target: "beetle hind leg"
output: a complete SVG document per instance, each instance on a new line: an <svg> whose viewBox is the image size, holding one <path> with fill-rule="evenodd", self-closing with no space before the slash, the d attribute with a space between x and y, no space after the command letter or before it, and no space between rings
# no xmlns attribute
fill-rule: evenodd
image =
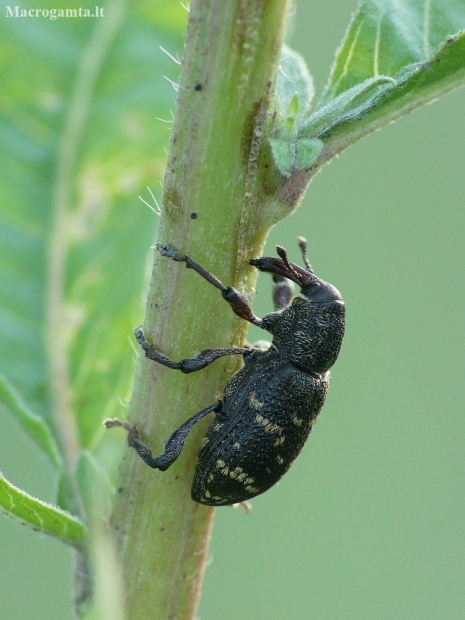
<svg viewBox="0 0 465 620"><path fill-rule="evenodd" d="M217 412L221 410L222 401L218 401L202 410L183 423L170 437L167 441L161 454L153 458L151 450L141 439L136 426L132 426L127 422L122 422L118 419L106 420L104 423L106 428L112 428L118 426L122 427L128 431L127 442L129 447L133 448L146 464L152 468L164 471L170 467L180 455L189 432L193 426L211 412Z"/></svg>

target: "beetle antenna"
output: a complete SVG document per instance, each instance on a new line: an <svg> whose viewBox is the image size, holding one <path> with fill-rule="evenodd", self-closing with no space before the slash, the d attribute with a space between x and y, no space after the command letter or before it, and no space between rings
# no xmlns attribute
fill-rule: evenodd
<svg viewBox="0 0 465 620"><path fill-rule="evenodd" d="M299 277L297 273L294 268L288 260L286 250L281 246L277 245L276 248L277 253L279 257L283 260L285 266L289 271L291 273L297 277Z"/></svg>
<svg viewBox="0 0 465 620"><path fill-rule="evenodd" d="M306 267L311 273L313 273L313 269L309 261L307 249L308 249L308 245L307 240L303 237L299 236L298 239L298 244L301 251L303 260Z"/></svg>

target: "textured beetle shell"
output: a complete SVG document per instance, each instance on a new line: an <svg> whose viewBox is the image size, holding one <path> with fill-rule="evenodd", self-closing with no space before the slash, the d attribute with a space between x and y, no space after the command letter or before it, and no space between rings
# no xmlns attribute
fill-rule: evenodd
<svg viewBox="0 0 465 620"><path fill-rule="evenodd" d="M221 505L244 501L264 492L272 486L286 473L301 450L323 405L329 385L330 373L310 374L299 369L278 354L273 346L268 352L257 351L245 358L245 366L226 384L222 408L209 427L197 463L192 489L192 497L195 501L209 505Z"/></svg>
<svg viewBox="0 0 465 620"><path fill-rule="evenodd" d="M273 342L280 355L299 368L307 372L316 373L326 372L335 362L340 350L344 333L345 317L345 307L342 302L322 303L313 303L300 293L293 301L291 305L282 311L268 314L263 318L264 327L273 334Z"/></svg>

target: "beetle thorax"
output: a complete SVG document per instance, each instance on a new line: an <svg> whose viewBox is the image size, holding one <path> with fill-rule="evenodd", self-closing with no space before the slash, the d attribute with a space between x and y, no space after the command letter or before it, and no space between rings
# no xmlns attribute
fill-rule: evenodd
<svg viewBox="0 0 465 620"><path fill-rule="evenodd" d="M345 308L343 302L337 301L322 303L313 302L303 295L298 295L289 307L280 312L271 313L263 317L268 329L273 335L273 343L281 356L308 373L317 373L326 372L335 362L341 345L344 332L344 320Z"/></svg>

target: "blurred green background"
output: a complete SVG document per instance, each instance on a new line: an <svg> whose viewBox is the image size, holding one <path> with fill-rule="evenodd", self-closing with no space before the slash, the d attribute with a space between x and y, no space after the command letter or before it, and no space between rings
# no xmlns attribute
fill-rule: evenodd
<svg viewBox="0 0 465 620"><path fill-rule="evenodd" d="M293 260L299 259L295 236L304 235L309 239L310 259L317 274L340 288L347 305L347 330L342 352L332 374L332 385L325 408L301 456L280 484L254 501L251 514L225 507L216 511L211 552L199 613L200 620L264 619L323 620L387 619L458 620L465 617L464 458L464 288L465 90L461 90L403 119L360 142L326 167L313 183L299 212L273 228L267 248L271 254L276 243L286 246ZM0 521L0 595L2 619L71 620L70 601L72 554L67 548L3 517ZM307 59L319 97L326 80L332 59L356 3L324 2L297 2L288 42ZM54 483L51 467L9 419L3 419L0 448L6 477L40 498L53 500ZM260 316L271 309L269 281L261 277L254 309ZM162 76L154 65L154 79L161 82ZM251 333L250 341L262 336L259 331Z"/></svg>

